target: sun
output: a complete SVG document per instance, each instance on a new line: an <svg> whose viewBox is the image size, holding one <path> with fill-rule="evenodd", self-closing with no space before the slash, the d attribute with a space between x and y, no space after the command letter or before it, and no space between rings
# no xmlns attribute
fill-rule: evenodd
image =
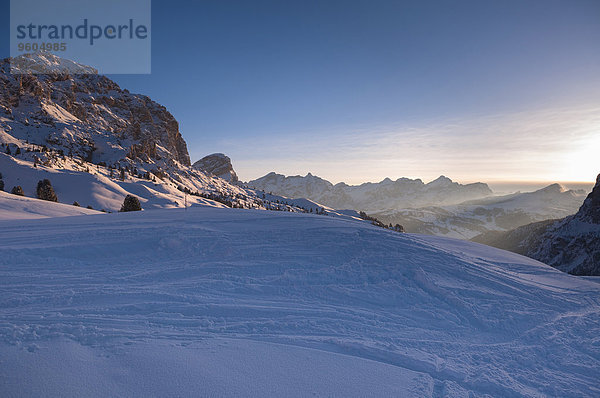
<svg viewBox="0 0 600 398"><path fill-rule="evenodd" d="M593 182L596 180L596 176L600 173L600 125L596 130L594 134L581 139L575 145L572 150L567 153L563 161L563 169L561 174L564 181Z"/></svg>

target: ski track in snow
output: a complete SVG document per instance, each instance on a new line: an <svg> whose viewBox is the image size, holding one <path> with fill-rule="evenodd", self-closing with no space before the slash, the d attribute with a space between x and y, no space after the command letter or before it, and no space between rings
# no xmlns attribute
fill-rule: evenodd
<svg viewBox="0 0 600 398"><path fill-rule="evenodd" d="M530 259L474 243L423 235L399 234L362 223L331 217L232 209L194 208L190 209L0 222L0 359L0 391L9 396L40 396L36 386L67 395L187 395L200 391L207 396L487 396L600 396L600 284L570 276ZM91 377L87 384L76 381L72 375ZM187 365L176 372L171 367L180 360ZM61 378L69 381L52 390ZM52 375L47 375L47 366L56 368ZM152 367L147 363L164 363L163 367Z"/></svg>

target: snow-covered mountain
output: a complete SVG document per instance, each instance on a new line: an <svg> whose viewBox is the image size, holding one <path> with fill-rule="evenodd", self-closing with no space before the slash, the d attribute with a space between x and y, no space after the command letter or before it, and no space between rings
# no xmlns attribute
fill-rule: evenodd
<svg viewBox="0 0 600 398"><path fill-rule="evenodd" d="M221 153L217 153L208 155L195 162L192 167L219 177L229 182L234 183L238 182L238 177L234 169L229 157Z"/></svg>
<svg viewBox="0 0 600 398"><path fill-rule="evenodd" d="M118 396L138 397L173 396L266 397L338 396L343 397L584 397L597 395L600 364L600 284L567 274L520 255L469 242L438 237L398 234L356 221L302 214L199 207L194 208L31 220L0 221L0 389L2 397L76 396L95 397Z"/></svg>
<svg viewBox="0 0 600 398"><path fill-rule="evenodd" d="M577 213L568 217L558 220L549 220L530 224L505 232L490 232L477 236L473 240L482 243L523 254L569 273L579 275L600 275L600 175L598 175L596 184Z"/></svg>
<svg viewBox="0 0 600 398"><path fill-rule="evenodd" d="M229 183L237 178L233 169L229 170L229 181L218 177L217 163L209 172L191 166L186 144L179 130L178 123L165 107L142 95L131 93L106 77L95 74L92 68L43 52L0 61L0 168L7 192L15 186L21 186L26 196L34 197L37 181L47 178L51 181L60 202L70 204L76 201L85 206L112 211L118 211L125 196L129 194L138 196L144 209L178 207L195 204L295 211L306 211L290 204L289 199L281 197L273 202L258 197L256 191ZM56 72L64 65L68 66L70 73ZM32 70L47 72L43 74L26 73Z"/></svg>
<svg viewBox="0 0 600 398"><path fill-rule="evenodd" d="M334 185L328 181L309 173L305 176L285 176L272 172L258 179L250 181L246 185L268 192L291 197L304 197L337 209L351 209L373 213L393 209L398 209L410 207L436 206L460 203L469 200L483 198L493 194L486 184L478 183L462 185L442 176L426 184L420 179L401 178L394 181L388 178L378 183L365 183L357 186L353 186L341 183Z"/></svg>
<svg viewBox="0 0 600 398"><path fill-rule="evenodd" d="M291 197L305 197L338 209L346 208L365 211L387 224L402 224L408 232L428 234L466 239L470 239L486 231L505 231L530 223L547 219L564 217L575 213L585 198L585 192L566 189L557 183L534 192L495 196L486 184L480 183L461 185L443 176L426 184L421 181L404 178L393 181L389 178L377 183L367 183L356 186L352 186L342 183L334 185L328 181L313 175L287 177L276 173L271 173L265 176L247 183L251 187Z"/></svg>
<svg viewBox="0 0 600 398"><path fill-rule="evenodd" d="M179 165L190 166L190 160L185 142L179 131L178 123L165 107L142 95L132 94L104 76L95 74L69 74L62 73L34 74L10 74L11 63L9 58L0 62L0 125L6 136L3 140L24 147L28 144L44 145L54 152L40 154L41 162L52 162L60 150L64 156L77 157L96 164L134 166L136 162L143 162L157 171ZM65 61L49 53L38 53L18 57L43 66L50 61L57 63Z"/></svg>
<svg viewBox="0 0 600 398"><path fill-rule="evenodd" d="M456 205L390 210L372 214L382 221L388 223L401 223L408 232L430 234L465 239L469 239L488 231L506 231L534 222L565 217L576 212L585 198L585 191L568 190L559 184L552 184L542 189L532 192L490 197L466 202Z"/></svg>

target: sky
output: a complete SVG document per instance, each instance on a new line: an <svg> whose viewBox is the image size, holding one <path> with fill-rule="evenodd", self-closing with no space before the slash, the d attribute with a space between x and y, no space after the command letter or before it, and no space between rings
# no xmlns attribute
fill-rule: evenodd
<svg viewBox="0 0 600 398"><path fill-rule="evenodd" d="M289 175L312 173L334 182L357 183L403 177L433 179L442 174L460 182L487 181L593 181L600 170L600 30L600 2L596 0L442 1L205 1L152 1L152 73L147 75L109 75L123 88L146 95L166 106L178 121L193 161L216 151L229 155L241 180L255 179L271 171ZM1 12L0 57L8 56L8 12ZM2 0L2 11L8 10L8 1Z"/></svg>

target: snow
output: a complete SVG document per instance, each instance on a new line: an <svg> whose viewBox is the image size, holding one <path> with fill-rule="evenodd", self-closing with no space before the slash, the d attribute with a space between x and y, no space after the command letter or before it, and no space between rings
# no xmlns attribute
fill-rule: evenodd
<svg viewBox="0 0 600 398"><path fill-rule="evenodd" d="M103 209L114 212L119 210L127 194L132 194L139 198L144 209L157 208L184 207L184 203L208 205L218 207L226 207L222 204L205 198L189 195L184 199L184 193L178 190L176 184L171 181L159 179L155 182L128 176L123 182L117 178L118 171L114 171L115 175L112 179L107 168L87 163L80 164L67 158L61 168L48 167L41 165L33 166L33 162L0 153L0 167L5 185L5 190L10 191L13 186L20 185L23 189L26 196L34 198L38 180L50 179L58 198L59 202L70 204L76 201L86 208L89 204L96 209ZM231 186L224 181L205 177L204 179L198 178L191 178L185 181L185 185L195 190L209 191L209 188L222 187L224 191ZM240 193L246 192L234 187Z"/></svg>
<svg viewBox="0 0 600 398"><path fill-rule="evenodd" d="M212 397L271 396L277 397L316 396L355 396L357 391L367 391L376 396L410 396L422 391L426 393L431 391L433 380L425 375L379 362L325 351L259 341L213 338L182 345L153 340L129 346L127 350L114 349L99 357L95 349L66 340L60 341L44 350L31 352L8 346L0 350L4 359L14 365L13 376L8 380L6 397L39 396L117 397L132 396L208 396ZM292 383L282 382L291 376L295 376ZM72 375L83 375L87 377L76 378ZM35 378L27 377L33 373Z"/></svg>
<svg viewBox="0 0 600 398"><path fill-rule="evenodd" d="M102 214L101 212L84 208L58 203L14 195L4 192L0 192L0 220L32 219L37 218L59 217L79 215Z"/></svg>
<svg viewBox="0 0 600 398"><path fill-rule="evenodd" d="M5 396L393 396L436 397L599 396L600 359L600 283L568 275L533 260L479 244L439 237L396 233L350 219L294 213L195 207L191 208L74 217L0 221L0 395Z"/></svg>

